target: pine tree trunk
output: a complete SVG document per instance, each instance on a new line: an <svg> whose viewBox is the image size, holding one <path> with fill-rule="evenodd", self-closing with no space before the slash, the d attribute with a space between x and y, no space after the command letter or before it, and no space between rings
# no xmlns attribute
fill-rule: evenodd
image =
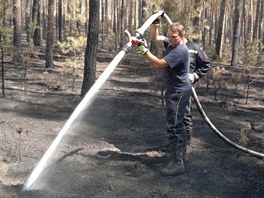
<svg viewBox="0 0 264 198"><path fill-rule="evenodd" d="M62 0L58 0L58 29L59 37L58 35L59 41L62 41L62 28L63 22L62 7Z"/></svg>
<svg viewBox="0 0 264 198"><path fill-rule="evenodd" d="M4 50L2 46L0 47L1 53L1 76L2 82L1 80L2 84L2 92L4 98L5 96L5 80L4 76L5 78L4 63ZM3 37L4 36L0 35L0 43L4 42L3 41Z"/></svg>
<svg viewBox="0 0 264 198"><path fill-rule="evenodd" d="M42 32L43 38L45 41L47 34L47 13L46 9L47 5L46 7L46 2L44 1L41 6L42 6Z"/></svg>
<svg viewBox="0 0 264 198"><path fill-rule="evenodd" d="M200 13L198 14L197 12L194 17L192 22L193 24L194 30L193 34L195 35L194 40L194 41L198 42L200 39ZM194 5L194 9L197 10L198 10L198 9L201 5L201 4L200 0L195 0Z"/></svg>
<svg viewBox="0 0 264 198"><path fill-rule="evenodd" d="M121 36L124 31L124 24L125 16L124 18L125 12L125 3L124 1L126 0L122 0L121 3L121 7L120 9L121 15L120 19L121 18L120 24L119 28L120 26L120 31L119 33ZM120 38L119 48L122 48L124 45L124 41L122 35Z"/></svg>
<svg viewBox="0 0 264 198"><path fill-rule="evenodd" d="M97 0L90 0L89 3L89 28L87 40L87 44L85 52L84 71L84 76L81 93L81 96L84 96L92 86L94 83L96 79L96 60L98 44L99 30L99 1Z"/></svg>
<svg viewBox="0 0 264 198"><path fill-rule="evenodd" d="M22 30L22 26L21 9L21 0L13 0L13 19L14 30L13 35L13 44L15 48L16 48L18 53L14 56L13 61L17 62L21 60L19 52L21 51L21 44Z"/></svg>
<svg viewBox="0 0 264 198"><path fill-rule="evenodd" d="M253 27L254 23L254 11L253 0L250 0L250 14L248 24L249 22L248 27L248 39L251 43L253 40L253 29L254 25Z"/></svg>
<svg viewBox="0 0 264 198"><path fill-rule="evenodd" d="M216 49L215 47L216 52L216 56L222 57L222 50L221 48L223 40L222 42L223 27L224 25L225 8L226 4L226 0L222 0L221 6L221 10L220 15L218 22L219 26L218 24L218 29L216 41Z"/></svg>
<svg viewBox="0 0 264 198"><path fill-rule="evenodd" d="M240 13L240 0L236 0L235 2L235 6L234 21L234 25L233 38L232 55L231 65L234 66L238 65L237 64L238 51L239 45L239 21L240 15L239 17Z"/></svg>
<svg viewBox="0 0 264 198"><path fill-rule="evenodd" d="M141 12L142 15L141 17L142 21L142 25L144 23L147 18L147 1L146 0L142 0L142 14Z"/></svg>
<svg viewBox="0 0 264 198"><path fill-rule="evenodd" d="M263 11L264 13L264 1L261 1L260 10L259 22L258 29L259 27L258 34L258 38L261 42L262 37L264 37L263 33L263 29L262 29L264 26L263 21L264 15Z"/></svg>
<svg viewBox="0 0 264 198"><path fill-rule="evenodd" d="M105 1L103 0L101 3L101 28L100 26L101 37L102 43L101 41L101 46L103 49L105 42L105 21L106 17L105 16Z"/></svg>
<svg viewBox="0 0 264 198"><path fill-rule="evenodd" d="M261 13L260 12L261 1L259 0L257 2L256 13L255 18L255 22L253 28L254 26L253 33L253 37L254 41L256 39L259 39L257 38L258 36L258 28L260 16Z"/></svg>
<svg viewBox="0 0 264 198"><path fill-rule="evenodd" d="M264 49L262 46L263 44L264 46L264 40L263 29L262 29L264 26L263 24L262 26L263 22L264 14L263 15L264 9L264 1L261 2L260 11L259 25L258 29L259 27L258 33L258 37L260 42L259 43L259 54L260 54L258 59L258 63L261 65L263 65Z"/></svg>
<svg viewBox="0 0 264 198"><path fill-rule="evenodd" d="M34 46L39 46L41 45L40 30L40 2L38 0L34 0L33 2L32 15L32 21L33 27L30 28L35 28L31 31L33 31L33 35L31 36L33 36Z"/></svg>
<svg viewBox="0 0 264 198"><path fill-rule="evenodd" d="M46 49L46 68L54 67L53 66L53 53L54 31L54 0L49 0L48 3L48 17L47 32Z"/></svg>
<svg viewBox="0 0 264 198"><path fill-rule="evenodd" d="M30 5L31 7L29 0L26 0L26 3L25 8L26 6L25 15L25 28L27 36L27 42L29 42L31 37L30 26L31 22L30 11Z"/></svg>
<svg viewBox="0 0 264 198"><path fill-rule="evenodd" d="M240 42L243 43L245 49L246 45L247 37L247 22L248 18L247 15L248 15L246 11L246 0L241 1L243 2L242 5L242 16L243 16L245 17L241 17L241 38Z"/></svg>

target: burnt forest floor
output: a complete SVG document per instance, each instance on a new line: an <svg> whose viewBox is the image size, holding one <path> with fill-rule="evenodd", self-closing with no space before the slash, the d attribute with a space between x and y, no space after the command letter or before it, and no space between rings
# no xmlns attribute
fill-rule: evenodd
<svg viewBox="0 0 264 198"><path fill-rule="evenodd" d="M71 126L38 179L29 191L21 191L22 187L37 164L58 134L82 98L79 96L82 83L81 75L76 79L74 91L72 87L71 69L64 68L62 62L64 58L55 55L55 68L46 69L42 53L33 58L27 69L27 82L23 81L24 65L16 65L6 62L5 67L6 97L0 96L0 198L7 198L13 197L26 198L58 197L125 198L135 197L140 198L152 197L159 198L202 198L236 198L263 197L264 191L264 164L263 159L258 158L232 147L218 137L207 125L193 103L194 134L189 151L189 160L186 166L187 172L182 175L170 177L163 177L158 170L169 161L163 149L167 142L167 138L165 130L165 111L162 101L159 79L161 72L153 70L139 55L127 55L124 60L120 63L87 108L82 112ZM250 74L253 81L250 85L249 97L246 105L245 81L241 80L242 84L236 83L236 87L229 85L222 87L215 100L215 88L212 84L206 90L206 80L200 81L196 90L201 103L209 118L222 133L235 142L255 151L264 152L263 120L264 106L263 88L264 84L264 76L263 69L251 66L256 73ZM97 77L101 74L115 55L110 53L100 52L97 59ZM215 62L213 67L226 68L220 73L227 78L234 72L234 68Z"/></svg>

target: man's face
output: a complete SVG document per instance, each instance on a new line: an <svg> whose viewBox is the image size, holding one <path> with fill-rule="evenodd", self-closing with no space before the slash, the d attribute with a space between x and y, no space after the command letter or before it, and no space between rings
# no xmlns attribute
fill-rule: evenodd
<svg viewBox="0 0 264 198"><path fill-rule="evenodd" d="M181 38L178 33L179 32L174 32L169 29L168 28L167 37L169 41L169 44L173 46L173 47L177 47L180 43L182 39Z"/></svg>

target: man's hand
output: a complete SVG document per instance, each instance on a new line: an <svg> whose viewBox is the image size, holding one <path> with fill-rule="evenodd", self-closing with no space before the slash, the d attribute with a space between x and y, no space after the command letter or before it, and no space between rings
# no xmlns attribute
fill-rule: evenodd
<svg viewBox="0 0 264 198"><path fill-rule="evenodd" d="M157 25L161 24L160 23L160 19L158 18L157 18L152 22L152 24Z"/></svg>
<svg viewBox="0 0 264 198"><path fill-rule="evenodd" d="M195 73L189 73L189 81L190 79L191 83L194 83L198 81L199 80L199 76Z"/></svg>
<svg viewBox="0 0 264 198"><path fill-rule="evenodd" d="M149 50L142 44L140 44L142 43L138 44L138 48L142 55L146 54Z"/></svg>

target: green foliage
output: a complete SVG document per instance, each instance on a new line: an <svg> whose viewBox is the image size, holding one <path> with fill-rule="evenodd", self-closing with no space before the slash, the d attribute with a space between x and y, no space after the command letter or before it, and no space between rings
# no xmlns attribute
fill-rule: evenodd
<svg viewBox="0 0 264 198"><path fill-rule="evenodd" d="M261 50L259 49L263 49L264 45L261 45L261 41L259 40L253 40L255 41L248 42L246 48L244 46L240 46L239 51L239 55L240 59L242 62L242 64L256 65L259 64L259 60L261 60L261 56L260 52Z"/></svg>
<svg viewBox="0 0 264 198"><path fill-rule="evenodd" d="M214 90L214 92L215 100L220 101L222 100L218 98L221 91L222 90L227 88L229 83L226 79L223 78L223 74L225 73L225 68L220 66L217 66L212 68L206 77L207 85L207 90L209 86L209 84L213 86Z"/></svg>
<svg viewBox="0 0 264 198"><path fill-rule="evenodd" d="M255 40L251 42L248 42L246 46L246 48L242 43L239 47L238 60L238 64L241 65L246 65L244 64L251 65L259 65L263 56L260 52L262 48L263 50L264 45L261 45L261 41L259 40ZM226 63L230 63L231 62L232 54L232 46L230 43L229 45L225 45L223 46L222 59L217 59L214 61L221 61Z"/></svg>
<svg viewBox="0 0 264 198"><path fill-rule="evenodd" d="M0 44L0 48L5 49L9 49L13 47L11 47L12 45L12 36L13 30L9 27L4 26L0 25L0 38L1 36Z"/></svg>
<svg viewBox="0 0 264 198"><path fill-rule="evenodd" d="M22 88L26 94L27 90L27 78L28 64L32 56L33 56L37 53L38 49L38 48L34 46L33 39L30 39L30 40L26 47L20 52L20 56L22 61L24 65L24 71L23 75L24 87ZM22 87L22 84L21 85Z"/></svg>
<svg viewBox="0 0 264 198"><path fill-rule="evenodd" d="M251 85L254 81L252 78L252 74L255 74L259 72L257 70L253 70L251 69L252 67L248 65L244 65L237 67L226 65L219 64L211 69L204 79L202 79L206 81L206 91L207 93L209 89L209 85L211 85L212 86L214 91L215 99L216 100L220 102L225 101L234 102L238 103L240 99L246 99L245 104L247 104L249 98Z"/></svg>
<svg viewBox="0 0 264 198"><path fill-rule="evenodd" d="M70 58L66 58L66 62L65 66L72 69L71 75L72 77L72 90L74 90L74 87L75 79L81 75L79 73L78 75L77 69L82 67L84 60L83 54L84 48L86 45L86 37L78 36L80 37L74 37L68 36L70 37L67 37L66 41L62 42L58 42L58 44L63 54L67 54L71 57Z"/></svg>
<svg viewBox="0 0 264 198"><path fill-rule="evenodd" d="M86 37L81 36L77 37L76 37L71 36L67 37L66 41L62 42L58 42L59 46L64 54L66 54L72 52L73 52L75 56L77 53L81 52L81 51L86 44Z"/></svg>
<svg viewBox="0 0 264 198"><path fill-rule="evenodd" d="M65 15L65 17L66 21L64 25L65 40L61 42L58 42L59 47L61 50L63 54L67 55L68 58L65 59L65 70L66 72L68 68L72 71L70 72L69 72L72 78L72 90L74 90L75 79L80 76L82 75L78 73L78 68L82 68L84 60L83 53L84 49L86 45L86 35L82 36L83 35L81 34L86 32L82 29L85 24L87 20L85 13L82 9L80 5L81 1L72 1L68 0L67 4L64 4L64 10L66 10Z"/></svg>
<svg viewBox="0 0 264 198"><path fill-rule="evenodd" d="M194 32L200 32L198 31L194 31L198 28L196 27L194 27L192 23L194 18L198 16L202 8L201 4L200 6L199 6L192 4L190 4L188 8L191 12L191 13L186 14L186 10L181 9L179 5L179 2L176 0L170 1L172 0L165 0L161 7L166 12L173 22L178 22L185 26L186 32L186 34L190 36L187 37L194 38L200 38L200 37L199 33L194 34Z"/></svg>
<svg viewBox="0 0 264 198"><path fill-rule="evenodd" d="M32 38L35 30L39 28L39 26L36 21L34 23L33 21L30 25L30 37Z"/></svg>
<svg viewBox="0 0 264 198"><path fill-rule="evenodd" d="M205 50L204 50L206 54L210 61L211 60L212 60L215 55L216 51L215 53L215 46L213 45L209 46L207 46Z"/></svg>
<svg viewBox="0 0 264 198"><path fill-rule="evenodd" d="M232 46L231 44L227 45L228 44L224 45L223 46L222 55L222 59L219 61L223 61L225 63L230 63L232 58L232 52L231 54L232 50Z"/></svg>
<svg viewBox="0 0 264 198"><path fill-rule="evenodd" d="M73 15L69 13L65 13L65 16L66 20L71 20L73 22L77 22L78 21L84 24L86 21L86 16L82 14L78 13Z"/></svg>
<svg viewBox="0 0 264 198"><path fill-rule="evenodd" d="M12 38L13 34L12 35L13 31L11 28L10 28L6 26L2 26L1 24L0 29L0 47L2 51L3 49L4 54L7 53L11 53L11 54L15 52L15 48L13 46L13 36Z"/></svg>
<svg viewBox="0 0 264 198"><path fill-rule="evenodd" d="M66 35L75 36L79 35L82 31L79 30L80 26L85 25L86 21L87 23L87 18L82 9L81 11L80 5L80 1L68 1L68 8L71 10L65 13L66 22L65 25L66 26L64 30L69 32L65 32Z"/></svg>
<svg viewBox="0 0 264 198"><path fill-rule="evenodd" d="M26 47L24 48L23 49L21 53L21 57L23 62L26 64L29 62L32 56L36 55L37 51L38 53L38 48L34 46L33 41L33 39L30 39L30 40Z"/></svg>

